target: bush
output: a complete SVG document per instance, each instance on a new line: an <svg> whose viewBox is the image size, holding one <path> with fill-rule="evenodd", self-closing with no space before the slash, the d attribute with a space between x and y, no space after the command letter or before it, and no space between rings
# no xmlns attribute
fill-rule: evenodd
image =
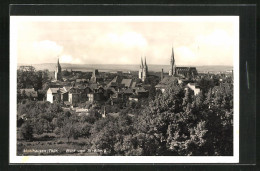
<svg viewBox="0 0 260 171"><path fill-rule="evenodd" d="M63 141L60 140L56 143L59 144L63 144Z"/></svg>
<svg viewBox="0 0 260 171"><path fill-rule="evenodd" d="M56 127L54 130L54 132L56 135L60 135L60 128Z"/></svg>
<svg viewBox="0 0 260 171"><path fill-rule="evenodd" d="M72 114L68 111L66 111L65 114L65 116L70 117L71 115Z"/></svg>
<svg viewBox="0 0 260 171"><path fill-rule="evenodd" d="M17 127L21 127L21 126L24 122L25 121L21 118L17 119Z"/></svg>
<svg viewBox="0 0 260 171"><path fill-rule="evenodd" d="M32 140L33 138L33 128L30 123L25 123L21 126L21 129L20 133L22 138L26 140Z"/></svg>

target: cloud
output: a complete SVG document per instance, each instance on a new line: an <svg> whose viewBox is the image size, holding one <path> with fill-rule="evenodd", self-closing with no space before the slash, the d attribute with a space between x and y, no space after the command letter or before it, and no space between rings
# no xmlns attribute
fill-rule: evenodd
<svg viewBox="0 0 260 171"><path fill-rule="evenodd" d="M110 33L105 36L102 40L103 41L107 42L105 43L110 43L115 45L119 45L123 46L130 47L130 48L135 46L140 47L147 46L147 42L145 38L139 33L133 32L126 32L122 34L118 33Z"/></svg>
<svg viewBox="0 0 260 171"><path fill-rule="evenodd" d="M225 30L217 29L215 30L210 34L208 35L201 35L197 37L197 42L200 44L205 44L215 46L222 46L231 45L233 41L232 40L231 38Z"/></svg>
<svg viewBox="0 0 260 171"><path fill-rule="evenodd" d="M73 59L74 58L70 55L62 55L62 57L61 55L59 59L61 63L71 63Z"/></svg>
<svg viewBox="0 0 260 171"><path fill-rule="evenodd" d="M175 51L175 56L177 56L179 60L178 62L182 64L185 63L192 62L196 61L196 55L194 51L190 48L183 46L179 47L177 47Z"/></svg>
<svg viewBox="0 0 260 171"><path fill-rule="evenodd" d="M18 61L32 63L56 62L59 55L61 63L103 64L140 64L140 58L146 56L148 64L169 64L171 53L171 48L174 47L175 56L177 65L192 65L215 64L221 64L232 65L232 60L234 49L234 25L231 23L203 22L199 23L189 22L162 22L158 23L148 22L59 22L32 22L22 24L24 28L19 30L18 37Z"/></svg>
<svg viewBox="0 0 260 171"><path fill-rule="evenodd" d="M59 55L62 54L64 48L60 45L53 41L47 40L43 40L41 41L26 42L20 47L18 48L22 49L24 48L27 50L20 50L20 54L19 52L20 59L18 60L22 60L27 63L35 63L33 62L42 63L47 63L56 61Z"/></svg>
<svg viewBox="0 0 260 171"><path fill-rule="evenodd" d="M59 45L55 42L48 40L42 40L44 41L37 42L33 42L33 47L35 51L50 55L58 55L62 52L63 48L63 47Z"/></svg>

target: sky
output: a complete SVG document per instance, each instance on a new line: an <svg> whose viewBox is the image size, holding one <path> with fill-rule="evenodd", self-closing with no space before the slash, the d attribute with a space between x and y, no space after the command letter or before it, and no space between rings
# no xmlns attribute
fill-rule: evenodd
<svg viewBox="0 0 260 171"><path fill-rule="evenodd" d="M60 63L87 64L140 64L141 58L146 58L148 64L169 65L173 47L176 65L186 65L190 66L197 65L233 65L233 58L236 59L237 39L236 24L231 20L222 20L221 18L217 20L207 18L207 20L193 18L188 20L175 19L179 17L167 20L151 20L151 18L145 19L141 21L133 19L128 21L127 19L113 20L106 19L98 20L93 19L91 20L66 20L59 18L52 20L46 19L42 20L35 18L29 21L24 16L22 20L15 20L15 25L11 25L11 35L13 30L17 36L15 37L18 63L34 64L43 63L56 63L59 57Z"/></svg>

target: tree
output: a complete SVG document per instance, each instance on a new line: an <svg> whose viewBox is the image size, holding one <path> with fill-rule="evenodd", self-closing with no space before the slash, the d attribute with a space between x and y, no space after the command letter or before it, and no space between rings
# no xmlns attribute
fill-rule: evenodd
<svg viewBox="0 0 260 171"><path fill-rule="evenodd" d="M69 143L70 138L74 136L72 135L74 135L76 131L75 130L75 126L74 126L72 121L68 119L66 119L63 124L63 127L61 129L61 135L66 138L67 138L67 142Z"/></svg>
<svg viewBox="0 0 260 171"><path fill-rule="evenodd" d="M20 66L18 70L17 71L17 85L19 89L24 88L32 88L34 86L35 78L36 78L35 69L33 66Z"/></svg>
<svg viewBox="0 0 260 171"><path fill-rule="evenodd" d="M43 88L43 85L49 82L50 78L49 80L48 72L50 71L46 70L40 71L36 71L34 67L32 66L20 66L18 70L17 71L17 85L18 89L27 88L34 88L36 91Z"/></svg>
<svg viewBox="0 0 260 171"><path fill-rule="evenodd" d="M20 132L22 137L26 140L27 140L31 141L33 138L33 128L31 124L27 122L25 122L21 127L21 128Z"/></svg>
<svg viewBox="0 0 260 171"><path fill-rule="evenodd" d="M154 86L151 86L149 90L149 97L148 95L149 100L154 100L156 95L156 90Z"/></svg>

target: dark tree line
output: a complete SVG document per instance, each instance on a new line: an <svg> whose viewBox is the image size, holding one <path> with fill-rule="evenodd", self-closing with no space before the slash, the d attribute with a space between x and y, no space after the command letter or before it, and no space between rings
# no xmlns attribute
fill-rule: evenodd
<svg viewBox="0 0 260 171"><path fill-rule="evenodd" d="M44 88L46 83L50 82L48 74L48 70L40 71L36 71L34 67L32 66L21 66L17 71L17 88L20 89L30 88L34 88L36 91Z"/></svg>
<svg viewBox="0 0 260 171"><path fill-rule="evenodd" d="M165 93L161 94L154 100L150 101L149 106L147 106L139 113L134 117L129 117L125 115L120 115L119 118L108 118L95 123L91 130L92 147L104 150L110 155L211 155L233 155L233 102L232 104L233 94L232 85L227 84L216 86L206 94L201 93L196 96L189 89L185 90L183 86L176 83L169 85Z"/></svg>

